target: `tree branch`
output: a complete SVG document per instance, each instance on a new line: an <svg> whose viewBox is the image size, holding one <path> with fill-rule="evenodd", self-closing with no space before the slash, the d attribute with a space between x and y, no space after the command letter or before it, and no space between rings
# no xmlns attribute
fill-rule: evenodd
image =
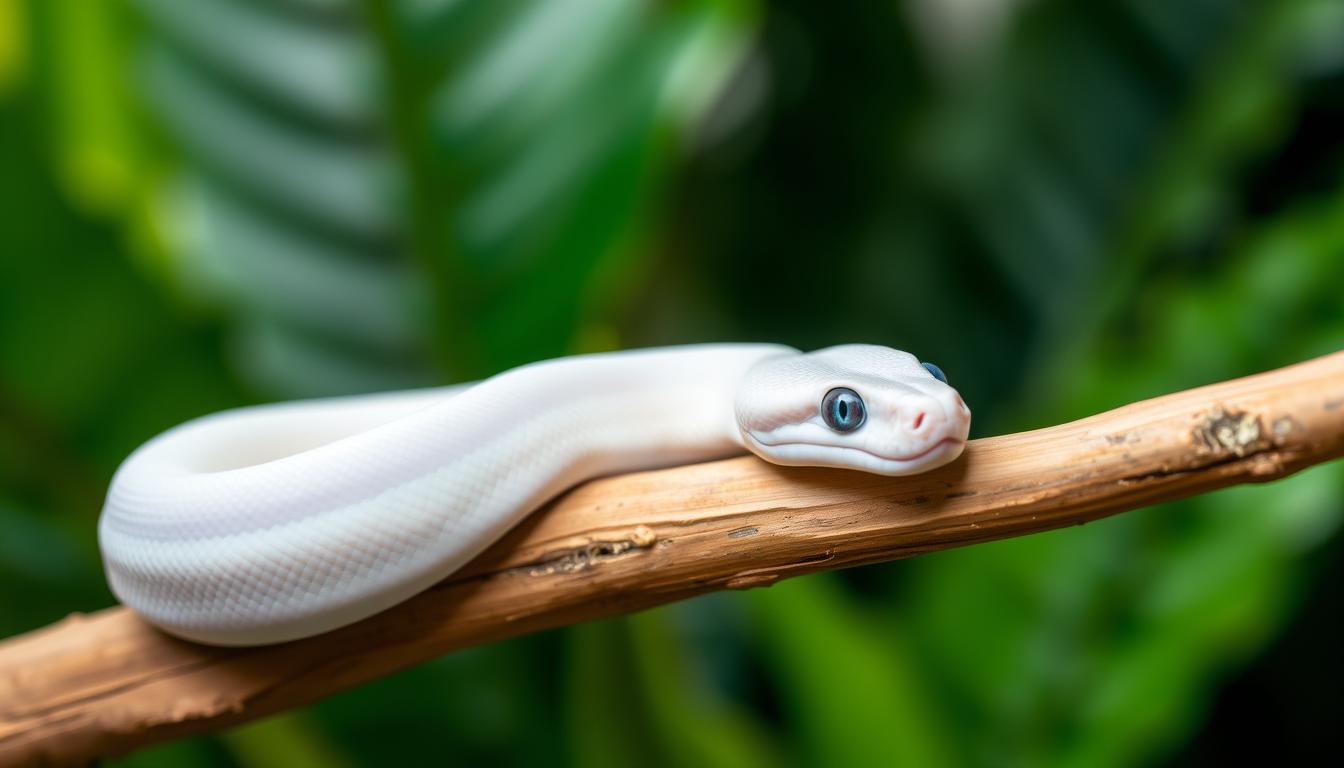
<svg viewBox="0 0 1344 768"><path fill-rule="evenodd" d="M227 649L194 645L162 635L120 607L80 616L0 643L0 764L76 763L293 708L450 651L553 627L635 611L708 592L770 585L778 579L1079 524L1110 514L1244 482L1268 481L1344 454L1344 351L1288 368L1137 403L1077 422L1030 432L972 441L961 460L925 475L894 479L844 471L779 468L750 457L602 479L581 486L540 511L458 574L392 610L321 637L263 648Z"/></svg>

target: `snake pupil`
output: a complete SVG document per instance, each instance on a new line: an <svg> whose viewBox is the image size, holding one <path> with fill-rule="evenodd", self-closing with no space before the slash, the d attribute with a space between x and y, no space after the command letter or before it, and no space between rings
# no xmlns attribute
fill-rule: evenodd
<svg viewBox="0 0 1344 768"><path fill-rule="evenodd" d="M838 432L851 432L862 426L866 418L866 410L862 399L853 389L839 387L829 391L823 399L821 406L821 414L827 426Z"/></svg>

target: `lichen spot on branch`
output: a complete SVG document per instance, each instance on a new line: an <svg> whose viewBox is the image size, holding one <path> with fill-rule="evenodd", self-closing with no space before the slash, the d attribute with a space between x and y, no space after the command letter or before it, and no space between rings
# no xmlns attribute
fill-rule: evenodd
<svg viewBox="0 0 1344 768"><path fill-rule="evenodd" d="M1220 407L1200 419L1192 434L1196 446L1205 451L1220 455L1230 455L1241 458L1268 447L1259 417L1250 412L1225 410Z"/></svg>

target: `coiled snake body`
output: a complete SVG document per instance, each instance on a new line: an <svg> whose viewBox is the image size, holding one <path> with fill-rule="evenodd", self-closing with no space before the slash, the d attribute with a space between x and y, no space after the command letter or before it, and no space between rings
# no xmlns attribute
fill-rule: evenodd
<svg viewBox="0 0 1344 768"><path fill-rule="evenodd" d="M266 644L304 637L348 624L396 604L454 572L549 498L588 477L703 461L749 450L776 464L842 467L890 475L917 473L957 458L968 436L970 412L937 371L905 352L868 345L845 345L807 354L777 345L726 343L577 356L524 366L468 386L252 407L210 415L173 428L137 449L121 466L111 484L98 529L108 580L117 597L162 629L185 638L218 645Z"/></svg>

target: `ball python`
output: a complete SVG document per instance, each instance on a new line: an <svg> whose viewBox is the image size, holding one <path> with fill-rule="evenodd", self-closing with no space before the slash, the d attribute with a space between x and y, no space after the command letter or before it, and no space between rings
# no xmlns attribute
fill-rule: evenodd
<svg viewBox="0 0 1344 768"><path fill-rule="evenodd" d="M775 464L847 468L886 475L914 474L955 460L967 440L971 413L938 368L902 351L871 345L842 345L808 353L773 344L713 344L581 355L524 365L471 385L255 406L208 415L168 430L135 450L115 472L99 522L99 542L109 583L117 598L163 630L189 640L216 645L264 645L318 634L368 617L416 594L457 570L542 504L575 484L596 476L705 461L749 451Z"/></svg>

